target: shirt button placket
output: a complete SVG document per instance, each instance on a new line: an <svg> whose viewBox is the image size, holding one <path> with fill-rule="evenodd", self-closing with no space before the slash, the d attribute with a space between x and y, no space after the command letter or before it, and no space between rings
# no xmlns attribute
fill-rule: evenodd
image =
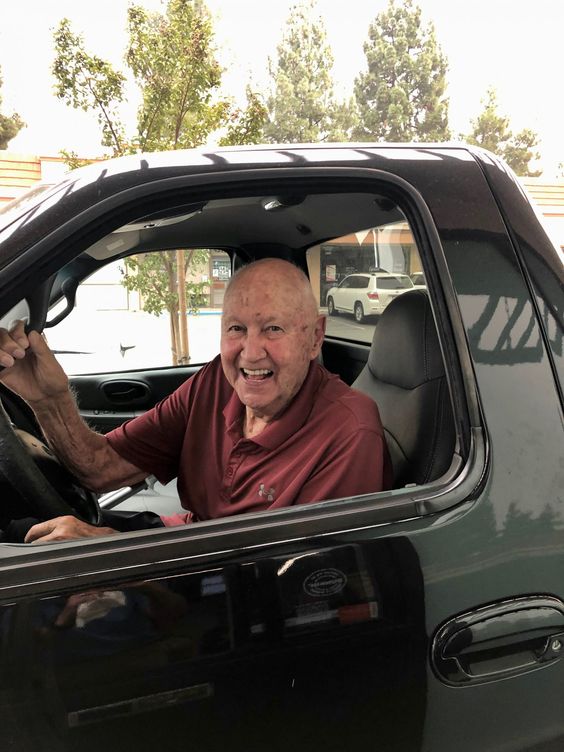
<svg viewBox="0 0 564 752"><path fill-rule="evenodd" d="M242 453L239 449L232 452L229 461L229 463L225 471L225 486L230 489L232 484L235 472L241 461Z"/></svg>

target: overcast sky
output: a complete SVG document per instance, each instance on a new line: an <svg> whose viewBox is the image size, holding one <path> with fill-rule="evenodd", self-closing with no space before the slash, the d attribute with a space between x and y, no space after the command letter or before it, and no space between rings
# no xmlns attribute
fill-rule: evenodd
<svg viewBox="0 0 564 752"><path fill-rule="evenodd" d="M496 87L501 111L510 117L512 131L530 127L541 136L542 167L546 178L556 177L558 162L564 162L563 122L564 0L419 0L425 19L434 22L438 39L449 61L450 122L453 133L468 132L470 119L479 113L481 100L490 85ZM2 113L18 112L28 125L10 144L10 150L46 156L55 155L63 148L73 150L86 157L102 154L94 115L71 111L54 97L50 69L53 58L52 32L62 17L70 18L74 31L83 33L90 50L120 66L126 42L125 25L128 0L3 0L0 18L0 66L4 80ZM274 56L292 0L206 0L214 17L219 58L228 71L223 78L227 92L239 97L250 77L259 86L267 84L268 56ZM334 75L340 94L350 94L355 77L365 66L363 47L369 24L386 5L388 0L318 0L319 11L323 15L335 60ZM159 0L140 0L139 4L154 9L161 7ZM134 120L135 102L126 116Z"/></svg>

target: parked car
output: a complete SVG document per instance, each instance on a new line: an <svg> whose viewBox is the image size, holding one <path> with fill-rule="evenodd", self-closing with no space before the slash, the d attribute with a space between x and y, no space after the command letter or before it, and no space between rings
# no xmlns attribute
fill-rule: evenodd
<svg viewBox="0 0 564 752"><path fill-rule="evenodd" d="M361 324L366 316L381 314L389 303L397 296L414 287L410 277L406 274L374 273L347 274L337 287L330 288L327 294L327 308L329 316L341 312L353 313L355 320Z"/></svg>
<svg viewBox="0 0 564 752"><path fill-rule="evenodd" d="M60 184L41 187L0 211L0 324L26 316L30 327L49 333L65 316L71 320L81 287L95 271L128 255L182 249L209 249L209 280L214 279L216 250L228 254L231 270L265 255L291 259L308 273L318 302L339 268L359 277L371 247L356 242L355 231L388 237L388 252L406 268L423 268L428 290L405 290L382 311L371 343L360 326L347 335L328 335L323 346L324 367L377 400L394 466L394 487L383 492L177 527L43 545L0 543L0 749L12 752L134 752L291 750L298 752L380 749L389 752L553 752L564 748L564 523L563 358L564 281L561 255L549 240L514 176L496 157L470 146L361 144L238 148L132 156L71 171ZM54 470L28 407L4 389L1 398L11 419L0 422L1 523L31 515L49 517L68 509L95 520L98 505L135 504L134 488L100 500ZM126 355L121 369L73 374L71 381L83 418L102 432L156 404L204 364L163 367L157 357L128 371ZM90 341L103 327L93 306L90 326L83 325L80 351L91 352ZM350 473L364 473L366 467L352 463Z"/></svg>
<svg viewBox="0 0 564 752"><path fill-rule="evenodd" d="M411 279L414 287L417 288L422 288L426 289L425 277L423 273L419 272L420 273L415 273L411 275Z"/></svg>

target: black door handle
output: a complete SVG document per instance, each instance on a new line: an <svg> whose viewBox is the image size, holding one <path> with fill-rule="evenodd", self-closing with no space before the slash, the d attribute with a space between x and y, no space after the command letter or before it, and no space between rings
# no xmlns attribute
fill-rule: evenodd
<svg viewBox="0 0 564 752"><path fill-rule="evenodd" d="M509 600L486 606L452 619L439 629L433 641L432 662L436 673L445 681L451 684L464 684L488 681L526 671L556 660L564 653L564 604L556 598L536 596Z"/></svg>
<svg viewBox="0 0 564 752"><path fill-rule="evenodd" d="M131 380L120 380L103 381L100 387L106 399L111 403L117 405L139 405L147 403L150 395L150 390L148 385L144 382Z"/></svg>

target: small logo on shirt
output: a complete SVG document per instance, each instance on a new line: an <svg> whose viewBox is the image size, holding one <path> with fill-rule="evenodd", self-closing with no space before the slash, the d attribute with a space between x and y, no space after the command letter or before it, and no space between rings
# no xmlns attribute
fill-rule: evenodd
<svg viewBox="0 0 564 752"><path fill-rule="evenodd" d="M275 495L275 488L265 488L265 486L262 482L259 486L258 495L265 498L269 501L274 501Z"/></svg>

